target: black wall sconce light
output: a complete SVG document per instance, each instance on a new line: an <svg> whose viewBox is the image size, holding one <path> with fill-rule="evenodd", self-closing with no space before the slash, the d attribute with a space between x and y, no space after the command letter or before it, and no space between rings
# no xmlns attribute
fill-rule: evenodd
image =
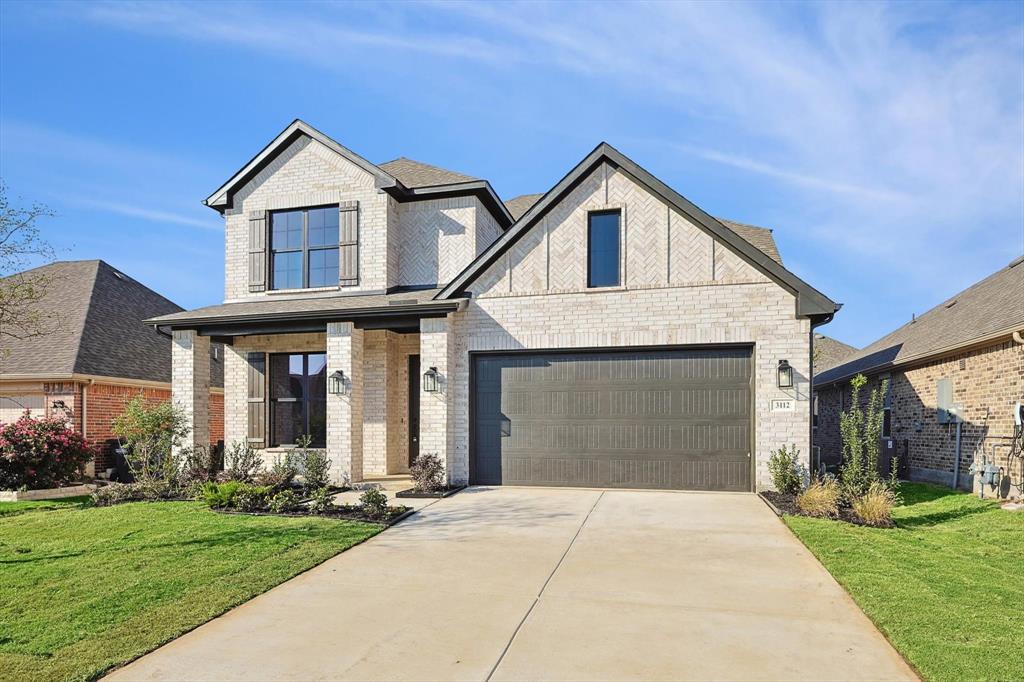
<svg viewBox="0 0 1024 682"><path fill-rule="evenodd" d="M436 367L431 366L423 375L423 391L429 393L435 393L439 391L439 374Z"/></svg>
<svg viewBox="0 0 1024 682"><path fill-rule="evenodd" d="M344 372L340 370L337 370L328 376L328 384L329 392L333 395L345 395L347 392L347 384Z"/></svg>
<svg viewBox="0 0 1024 682"><path fill-rule="evenodd" d="M777 384L779 388L793 388L793 369L786 359L779 360L777 371Z"/></svg>

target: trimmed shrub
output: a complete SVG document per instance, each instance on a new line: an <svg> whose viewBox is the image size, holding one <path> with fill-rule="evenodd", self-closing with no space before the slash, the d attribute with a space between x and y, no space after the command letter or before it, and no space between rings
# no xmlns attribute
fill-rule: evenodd
<svg viewBox="0 0 1024 682"><path fill-rule="evenodd" d="M841 493L839 486L834 479L827 479L823 481L815 481L802 493L796 499L797 506L807 515L826 518L834 518L838 516Z"/></svg>
<svg viewBox="0 0 1024 682"><path fill-rule="evenodd" d="M375 488L369 488L363 492L360 498L360 505L364 514L373 519L382 519L387 515L388 509L388 500L386 494Z"/></svg>
<svg viewBox="0 0 1024 682"><path fill-rule="evenodd" d="M892 511L897 501L895 493L882 482L876 482L871 485L866 493L852 502L852 508L855 514L867 524L876 526L883 525L888 525L892 518Z"/></svg>
<svg viewBox="0 0 1024 682"><path fill-rule="evenodd" d="M299 439L298 447L292 456L292 461L302 472L304 493L309 494L314 490L329 486L330 481L329 476L332 461L328 456L325 450L313 449L309 447L311 440L310 436L304 436Z"/></svg>
<svg viewBox="0 0 1024 682"><path fill-rule="evenodd" d="M195 484L215 480L219 463L217 456L212 452L211 448L200 446L194 446L185 449L180 456L179 473L178 482L182 488L188 488Z"/></svg>
<svg viewBox="0 0 1024 682"><path fill-rule="evenodd" d="M799 451L794 445L789 449L784 445L779 449L771 452L768 464L768 468L774 488L780 493L791 495L798 495L803 487L804 477L804 468L799 462Z"/></svg>
<svg viewBox="0 0 1024 682"><path fill-rule="evenodd" d="M83 475L85 464L92 459L93 453L84 438L76 432L61 418L32 418L27 412L13 423L0 424L0 489L42 489L56 487L73 481Z"/></svg>
<svg viewBox="0 0 1024 682"><path fill-rule="evenodd" d="M268 506L268 498L270 489L266 487L243 485L236 490L232 500L233 506L240 511L249 512L264 511Z"/></svg>
<svg viewBox="0 0 1024 682"><path fill-rule="evenodd" d="M102 507L128 502L145 500L143 493L139 484L133 483L113 483L97 488L91 495L94 505Z"/></svg>
<svg viewBox="0 0 1024 682"><path fill-rule="evenodd" d="M254 476L254 483L259 486L268 487L275 493L291 486L296 475L296 469L292 462L292 458L278 455L275 459L270 469L261 471Z"/></svg>
<svg viewBox="0 0 1024 682"><path fill-rule="evenodd" d="M313 491L308 507L311 513L316 514L326 514L334 510L335 506L333 502L333 495L326 486Z"/></svg>
<svg viewBox="0 0 1024 682"><path fill-rule="evenodd" d="M225 454L225 470L217 477L223 481L238 481L246 483L252 483L263 468L262 456L246 442L234 441Z"/></svg>
<svg viewBox="0 0 1024 682"><path fill-rule="evenodd" d="M410 467L410 473L414 483L414 489L419 492L434 492L443 490L445 486L443 464L436 453L425 453L417 456Z"/></svg>
<svg viewBox="0 0 1024 682"><path fill-rule="evenodd" d="M285 489L273 495L269 501L268 507L271 512L278 513L284 513L296 510L300 506L298 497L295 492L289 489Z"/></svg>

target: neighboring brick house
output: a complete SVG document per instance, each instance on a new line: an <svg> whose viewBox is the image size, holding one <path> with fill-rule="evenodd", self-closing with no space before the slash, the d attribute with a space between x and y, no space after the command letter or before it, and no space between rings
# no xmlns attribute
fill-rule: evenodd
<svg viewBox="0 0 1024 682"><path fill-rule="evenodd" d="M969 488L976 484L967 473L973 463L993 462L1003 469L1001 493L1020 496L1024 473L1019 455L1021 443L1012 414L1016 404L1024 399L1024 258L1018 258L1007 266L849 357L846 361L816 375L813 383L819 407L815 440L824 461L835 464L841 460L842 447L839 431L839 414L850 405L849 379L861 372L869 378L861 400L886 377L890 381L884 437L907 461L910 478L953 486L954 470L959 475L958 487ZM957 431L960 435L960 458L956 461Z"/></svg>
<svg viewBox="0 0 1024 682"><path fill-rule="evenodd" d="M437 453L451 483L551 485L743 490L769 485L766 464L771 448L795 442L806 458L810 447L810 357L812 328L831 319L838 306L784 268L770 230L714 219L607 144L600 144L547 193L501 201L488 182L403 158L377 166L297 120L205 201L226 219L225 304L156 318L150 322L173 333L174 397L192 416L198 436L205 422L206 364L211 340L225 344L225 440L247 441L269 458L307 435L334 460L334 478L353 480L406 472L417 453Z"/></svg>
<svg viewBox="0 0 1024 682"><path fill-rule="evenodd" d="M66 416L98 451L90 473L103 475L115 465L108 441L114 438L110 426L128 401L139 394L154 401L169 400L171 393L170 339L142 322L149 317L176 312L183 309L101 260L57 262L0 280L1 287L17 278L45 278L45 297L34 306L40 312L43 335L17 339L4 336L0 356L0 422L15 421L27 408L33 414ZM210 443L223 440L223 361L218 357L212 360L208 381ZM222 353L219 344L211 352Z"/></svg>

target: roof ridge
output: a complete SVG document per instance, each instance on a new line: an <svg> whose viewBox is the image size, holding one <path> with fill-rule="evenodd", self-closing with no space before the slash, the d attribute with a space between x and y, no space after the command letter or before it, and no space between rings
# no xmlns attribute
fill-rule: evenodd
<svg viewBox="0 0 1024 682"><path fill-rule="evenodd" d="M72 371L77 371L82 346L90 311L94 303L97 288L96 285L100 269L99 265L102 261L97 259L90 284L89 293L89 299L85 306L80 325L74 338L75 345L72 364Z"/></svg>

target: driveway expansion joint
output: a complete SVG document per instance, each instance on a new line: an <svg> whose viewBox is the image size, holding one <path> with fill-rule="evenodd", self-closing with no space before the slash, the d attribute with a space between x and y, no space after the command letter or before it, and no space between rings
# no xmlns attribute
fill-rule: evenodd
<svg viewBox="0 0 1024 682"><path fill-rule="evenodd" d="M486 682L489 682L505 657L520 630L533 611L551 580L560 567L598 504L606 492L602 490L585 516L563 553L543 584L537 595L516 627L497 660L487 676Z"/></svg>

